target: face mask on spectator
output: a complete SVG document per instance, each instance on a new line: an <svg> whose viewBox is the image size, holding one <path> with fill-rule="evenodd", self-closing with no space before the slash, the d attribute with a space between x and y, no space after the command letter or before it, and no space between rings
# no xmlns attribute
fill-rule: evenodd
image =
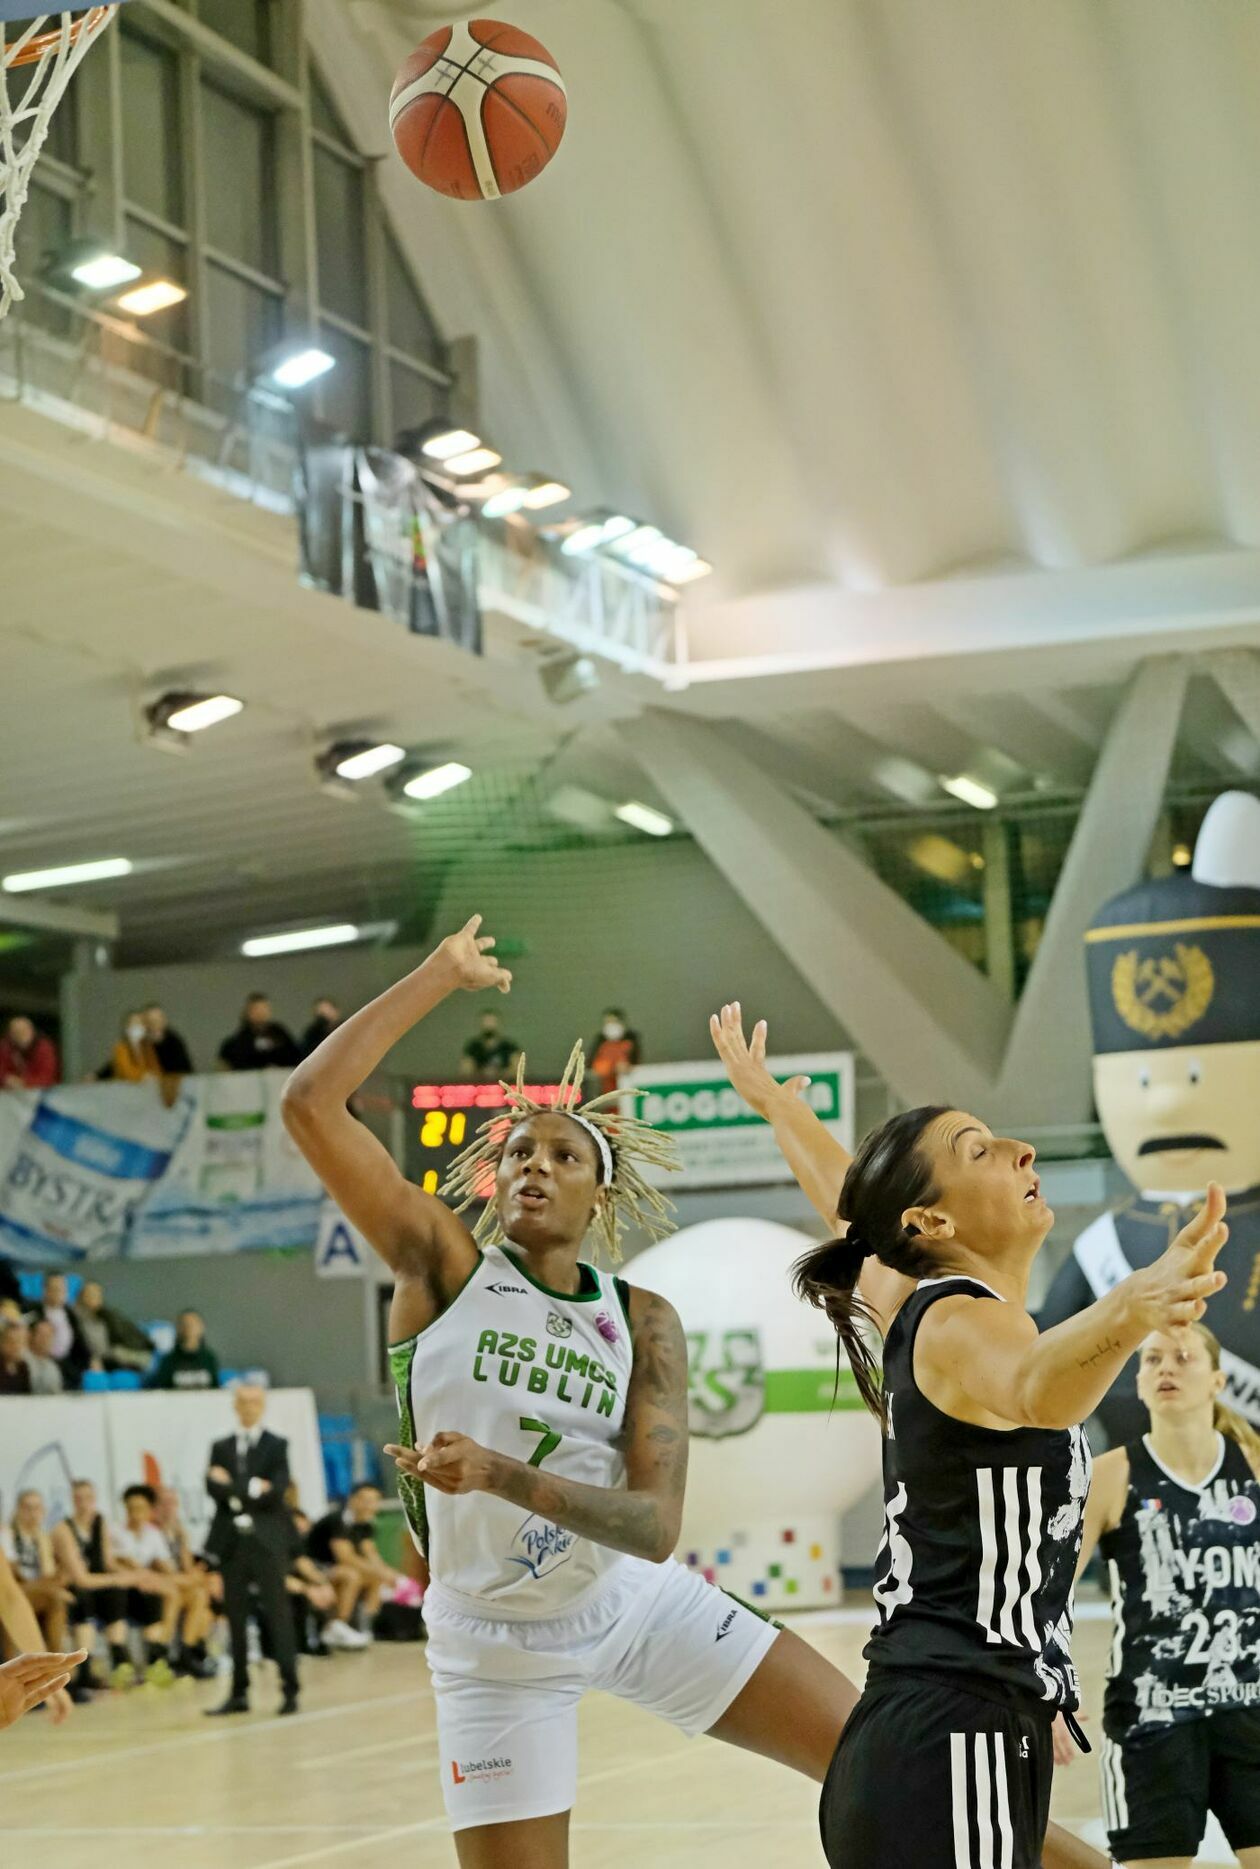
<svg viewBox="0 0 1260 1869"><path fill-rule="evenodd" d="M624 1038L626 1028L620 1021L610 1020L604 1022L602 1033L603 1037L610 1041L616 1041Z"/></svg>
<svg viewBox="0 0 1260 1869"><path fill-rule="evenodd" d="M143 1023L137 1021L127 1024L126 1034L130 1043L137 1046L143 1042L146 1036L146 1028Z"/></svg>

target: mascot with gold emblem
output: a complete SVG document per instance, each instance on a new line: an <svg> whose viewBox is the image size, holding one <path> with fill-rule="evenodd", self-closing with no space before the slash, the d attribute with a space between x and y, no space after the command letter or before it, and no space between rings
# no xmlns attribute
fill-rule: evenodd
<svg viewBox="0 0 1260 1869"><path fill-rule="evenodd" d="M1208 1322L1221 1343L1227 1386L1223 1399L1260 1426L1260 799L1229 792L1216 799L1204 819L1190 872L1144 883L1103 905L1086 935L1096 1106L1111 1152L1138 1192L1127 1205L1101 1216L1081 1234L1055 1279L1038 1320L1043 1330L1079 1312L1138 1267L1152 1263L1200 1206L1208 1181L1219 1181L1228 1192L1230 1238L1218 1261L1230 1282L1212 1302ZM1136 1398L1136 1363L1132 1360L1098 1411L1111 1446L1127 1444L1146 1432L1148 1414Z"/></svg>

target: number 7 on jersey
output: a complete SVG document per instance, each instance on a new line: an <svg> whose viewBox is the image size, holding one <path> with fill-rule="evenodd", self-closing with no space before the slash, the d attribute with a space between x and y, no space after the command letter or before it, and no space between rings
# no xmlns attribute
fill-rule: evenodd
<svg viewBox="0 0 1260 1869"><path fill-rule="evenodd" d="M533 1418L520 1418L519 1427L524 1433L537 1434L542 1437L527 1464L538 1468L545 1460L561 1443L562 1435L550 1429L546 1423Z"/></svg>

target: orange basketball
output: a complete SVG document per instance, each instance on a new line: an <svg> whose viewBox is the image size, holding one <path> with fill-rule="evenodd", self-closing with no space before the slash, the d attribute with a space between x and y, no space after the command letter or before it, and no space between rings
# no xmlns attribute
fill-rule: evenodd
<svg viewBox="0 0 1260 1869"><path fill-rule="evenodd" d="M494 19L477 19L433 32L399 68L390 98L390 125L399 152L412 173L436 191L457 199L494 199L520 189L535 178L555 154L566 128L566 87L553 58L539 42L525 32Z"/></svg>

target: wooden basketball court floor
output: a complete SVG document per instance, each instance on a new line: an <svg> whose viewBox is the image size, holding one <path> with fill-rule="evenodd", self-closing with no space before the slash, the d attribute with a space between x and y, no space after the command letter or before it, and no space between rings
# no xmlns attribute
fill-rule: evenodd
<svg viewBox="0 0 1260 1869"><path fill-rule="evenodd" d="M63 1869L202 1869L451 1869L455 1859L438 1788L433 1701L421 1648L409 1644L305 1664L303 1713L287 1720L274 1718L277 1690L269 1668L254 1689L255 1712L243 1720L208 1722L201 1714L222 1692L218 1683L101 1697L56 1732L37 1714L0 1736L0 1859L6 1864L53 1862ZM816 1828L816 1789L781 1768L708 1740L687 1741L647 1715L594 1695L582 1708L580 1788L573 1823L573 1869L747 1869L823 1863ZM843 1611L794 1619L794 1627L857 1678L871 1611L856 1602ZM1097 1777L1093 1759L1056 1774L1055 1816L1102 1846ZM1079 1625L1077 1651L1094 1736L1108 1628L1095 1607ZM1220 1840L1199 1860L1223 1865L1233 1860Z"/></svg>

